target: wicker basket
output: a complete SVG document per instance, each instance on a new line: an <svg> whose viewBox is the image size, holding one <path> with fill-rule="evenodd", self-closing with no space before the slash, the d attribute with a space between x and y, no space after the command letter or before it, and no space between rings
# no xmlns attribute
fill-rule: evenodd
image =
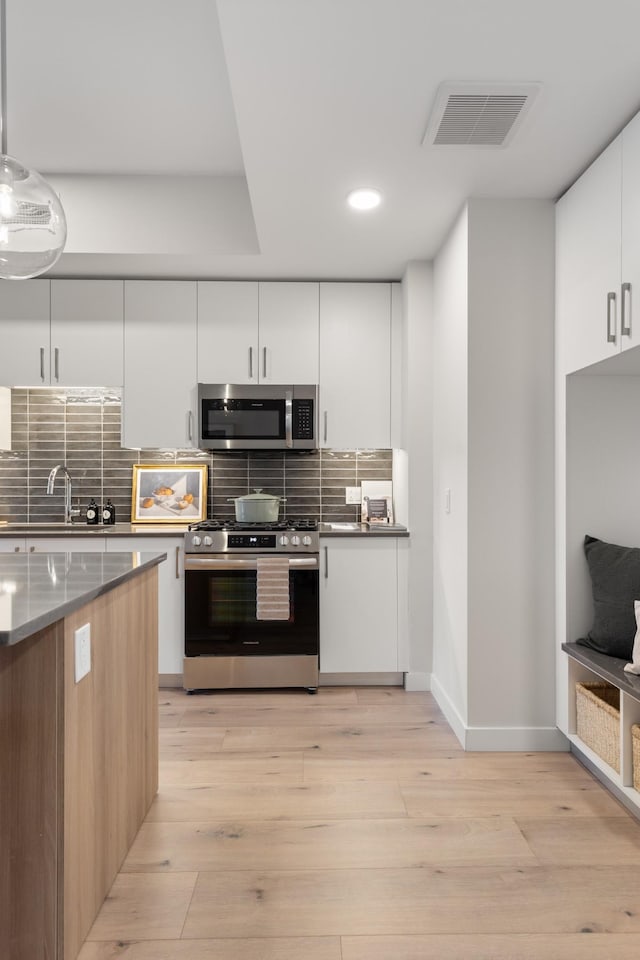
<svg viewBox="0 0 640 960"><path fill-rule="evenodd" d="M631 726L632 742L633 774L633 785L636 790L640 791L640 724L635 724Z"/></svg>
<svg viewBox="0 0 640 960"><path fill-rule="evenodd" d="M617 772L620 773L620 692L618 688L603 681L576 682L577 736L611 767Z"/></svg>

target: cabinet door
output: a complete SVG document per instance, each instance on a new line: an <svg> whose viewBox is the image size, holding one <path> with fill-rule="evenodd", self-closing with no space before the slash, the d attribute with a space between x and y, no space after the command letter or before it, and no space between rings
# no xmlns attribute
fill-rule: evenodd
<svg viewBox="0 0 640 960"><path fill-rule="evenodd" d="M625 128L622 134L622 251L621 282L630 285L621 290L621 296L624 300L621 310L621 349L625 350L640 343L640 113ZM622 310L624 310L624 320L626 333L622 328Z"/></svg>
<svg viewBox="0 0 640 960"><path fill-rule="evenodd" d="M158 566L159 607L158 612L159 674L182 674L184 651L184 587L183 536L169 537L115 537L107 540L107 549L108 553L137 551L167 554L167 560Z"/></svg>
<svg viewBox="0 0 640 960"><path fill-rule="evenodd" d="M194 415L196 381L196 283L187 281L125 281L125 356L123 406L123 447L189 448L197 442Z"/></svg>
<svg viewBox="0 0 640 960"><path fill-rule="evenodd" d="M259 359L258 348L258 282L203 281L198 283L197 330L198 328L197 377L199 383L257 383Z"/></svg>
<svg viewBox="0 0 640 960"><path fill-rule="evenodd" d="M24 280L20 281L7 281L0 284L0 385L10 386L19 385L27 386L49 384L50 377L50 280Z"/></svg>
<svg viewBox="0 0 640 960"><path fill-rule="evenodd" d="M30 553L80 553L84 552L97 553L105 552L105 538L88 534L71 534L67 536L45 537L26 537L26 550Z"/></svg>
<svg viewBox="0 0 640 960"><path fill-rule="evenodd" d="M583 368L617 353L620 348L621 207L622 167L622 139L620 135L589 168L557 204L556 222L558 358L563 371L567 373ZM613 339L608 340L607 315L608 307L611 313L609 333ZM616 299L608 301L611 293Z"/></svg>
<svg viewBox="0 0 640 960"><path fill-rule="evenodd" d="M69 386L121 386L123 382L123 280L52 280L51 285L51 383Z"/></svg>
<svg viewBox="0 0 640 960"><path fill-rule="evenodd" d="M320 446L338 448L389 448L391 443L391 293L390 284L362 283L320 283Z"/></svg>
<svg viewBox="0 0 640 960"><path fill-rule="evenodd" d="M324 673L357 672L398 672L397 545L395 540L372 539L363 543L361 539L332 539L321 542L320 611L320 671Z"/></svg>
<svg viewBox="0 0 640 960"><path fill-rule="evenodd" d="M2 537L0 540L0 553L21 553L26 551L26 543L25 538L15 537Z"/></svg>
<svg viewBox="0 0 640 960"><path fill-rule="evenodd" d="M290 384L317 384L319 377L319 284L310 282L260 282L259 287L259 377L261 383Z"/></svg>

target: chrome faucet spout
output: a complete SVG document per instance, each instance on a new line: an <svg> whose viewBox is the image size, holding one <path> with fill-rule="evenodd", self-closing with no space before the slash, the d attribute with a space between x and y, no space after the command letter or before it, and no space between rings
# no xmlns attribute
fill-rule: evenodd
<svg viewBox="0 0 640 960"><path fill-rule="evenodd" d="M63 473L65 485L64 492L64 522L71 525L73 516L72 505L72 479L67 467L63 464L57 464L50 472L47 483L47 495L53 495L54 492L55 482L58 473Z"/></svg>

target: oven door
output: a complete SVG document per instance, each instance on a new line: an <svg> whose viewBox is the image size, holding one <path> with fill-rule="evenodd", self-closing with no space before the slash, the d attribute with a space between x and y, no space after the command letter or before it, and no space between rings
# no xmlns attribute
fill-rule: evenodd
<svg viewBox="0 0 640 960"><path fill-rule="evenodd" d="M185 653L186 657L209 656L224 656L317 655L319 647L319 564L317 555L293 556L289 558L289 618L285 620L258 620L256 611L257 589L257 555L237 557L232 555L185 556Z"/></svg>

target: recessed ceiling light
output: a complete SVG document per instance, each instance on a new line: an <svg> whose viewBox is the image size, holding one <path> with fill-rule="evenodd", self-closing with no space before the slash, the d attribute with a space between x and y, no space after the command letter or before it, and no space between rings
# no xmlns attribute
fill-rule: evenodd
<svg viewBox="0 0 640 960"><path fill-rule="evenodd" d="M361 188L353 191L348 195L347 200L348 204L354 209L363 211L373 209L380 205L382 197L379 191L371 188Z"/></svg>

